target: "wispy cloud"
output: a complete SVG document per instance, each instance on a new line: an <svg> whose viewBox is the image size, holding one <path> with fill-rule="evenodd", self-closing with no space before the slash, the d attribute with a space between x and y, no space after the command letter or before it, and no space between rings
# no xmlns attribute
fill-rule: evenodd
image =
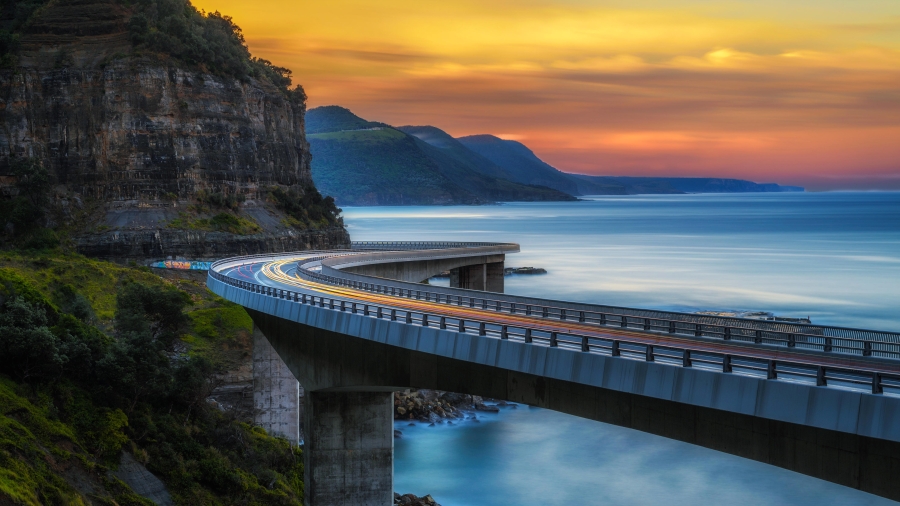
<svg viewBox="0 0 900 506"><path fill-rule="evenodd" d="M474 1L426 2L403 0L375 3L357 0L310 3L262 0L249 4L235 0L200 0L197 6L234 15L254 52L294 71L295 80L305 86L312 105L341 104L368 118L396 124L434 124L456 135L497 132L524 141L560 169L591 173L717 175L782 181L824 188L846 187L899 188L897 136L900 126L900 5L884 0L797 2L728 2L653 0L587 2L579 0Z"/></svg>

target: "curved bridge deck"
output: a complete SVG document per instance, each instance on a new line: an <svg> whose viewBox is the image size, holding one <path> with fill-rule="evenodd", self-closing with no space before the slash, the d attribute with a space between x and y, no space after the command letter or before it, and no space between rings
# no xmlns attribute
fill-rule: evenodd
<svg viewBox="0 0 900 506"><path fill-rule="evenodd" d="M353 249L227 259L211 266L208 284L214 292L247 308L272 345L308 392L384 392L411 387L432 388L504 398L640 429L759 460L899 500L900 485L893 479L900 471L900 333L731 318L547 300L455 288L444 288L368 275L383 265L415 264L411 277L442 266L474 264L519 250L517 245L484 243L356 243ZM343 504L339 500L320 499L317 504Z"/></svg>

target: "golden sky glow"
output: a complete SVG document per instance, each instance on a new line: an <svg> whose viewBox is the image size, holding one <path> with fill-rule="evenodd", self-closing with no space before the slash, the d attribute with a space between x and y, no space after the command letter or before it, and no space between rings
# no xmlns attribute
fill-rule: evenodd
<svg viewBox="0 0 900 506"><path fill-rule="evenodd" d="M332 0L204 0L193 2L199 8L231 15L244 31L252 53L294 70L294 82L304 85L312 106L338 104L367 119L398 125L434 125L456 136L490 132L521 141L550 163L569 172L616 175L722 176L801 185L816 189L845 188L900 189L900 0L642 0L620 1L560 0L479 0L410 1Z"/></svg>

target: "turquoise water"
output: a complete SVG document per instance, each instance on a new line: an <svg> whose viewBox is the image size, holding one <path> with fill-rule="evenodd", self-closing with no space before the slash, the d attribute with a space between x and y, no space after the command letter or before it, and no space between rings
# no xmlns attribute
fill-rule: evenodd
<svg viewBox="0 0 900 506"><path fill-rule="evenodd" d="M575 203L522 203L477 207L345 208L344 216L353 240L443 240L519 242L523 252L507 257L507 266L546 267L548 275L506 277L507 293L628 306L680 310L759 310L787 316L809 316L816 323L900 331L900 193L819 193L599 197ZM432 495L444 506L477 505L666 505L871 505L896 503L777 468L631 430L548 411L522 406L451 427L397 426L405 436L396 442L396 491Z"/></svg>

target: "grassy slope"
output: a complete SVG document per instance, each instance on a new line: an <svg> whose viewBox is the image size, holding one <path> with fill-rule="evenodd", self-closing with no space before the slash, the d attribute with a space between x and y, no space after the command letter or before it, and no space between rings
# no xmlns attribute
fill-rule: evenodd
<svg viewBox="0 0 900 506"><path fill-rule="evenodd" d="M107 262L89 259L79 255L58 253L50 254L26 255L14 252L0 252L0 272L13 273L28 281L32 286L57 304L62 301L53 301L53 294L64 285L70 285L87 298L101 324L108 323L114 316L117 289L123 282L139 282L151 284L165 283L162 279L145 269L130 268Z"/></svg>
<svg viewBox="0 0 900 506"><path fill-rule="evenodd" d="M31 505L57 504L78 505L88 504L86 498L95 504L110 504L152 506L153 503L137 495L126 485L114 477L104 476L94 456L84 449L75 428L58 420L53 405L49 402L29 399L31 392L6 378L0 377L0 504L4 496L14 504Z"/></svg>
<svg viewBox="0 0 900 506"><path fill-rule="evenodd" d="M150 504L133 493L128 486L107 474L108 466L115 466L119 448L125 448L166 483L177 504L300 504L296 490L302 490L299 450L290 450L286 441L268 436L262 430L231 421L218 412L190 423L182 416L151 416L151 420L129 420L122 411L95 406L87 393L66 382L35 388L19 385L0 374L0 504L87 504L85 496L96 504L143 505ZM90 302L98 328L110 331L115 310L117 289L125 283L174 286L189 293L194 304L186 310L192 324L181 340L188 354L203 355L222 370L232 367L249 348L253 322L241 307L209 293L200 277L172 276L166 280L144 267L128 267L65 253L27 254L0 251L0 283L14 286L19 294L29 294L55 308L65 301L54 300L61 286L68 285ZM223 468L238 485L238 492L224 495L204 480L202 469ZM128 423L152 423L156 441L128 439ZM207 435L223 433L242 441L242 451L220 443ZM274 458L281 459L281 468L295 466L296 470L287 474L274 473L266 462ZM295 464L283 463L284 455L294 453Z"/></svg>

